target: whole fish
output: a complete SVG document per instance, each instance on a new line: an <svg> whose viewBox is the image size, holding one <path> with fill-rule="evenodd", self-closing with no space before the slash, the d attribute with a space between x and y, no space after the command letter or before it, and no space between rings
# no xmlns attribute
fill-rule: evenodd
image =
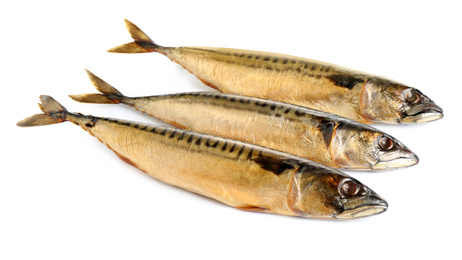
<svg viewBox="0 0 462 260"><path fill-rule="evenodd" d="M134 41L108 50L109 52L126 53L138 53L159 52L185 68L209 86L223 92L276 100L308 107L340 115L364 123L385 123L389 124L404 123L417 123L433 121L443 117L443 110L418 90L398 82L381 77L327 63L293 56L255 51L221 48L197 47L164 47L157 44L131 22L125 20L125 24Z"/></svg>
<svg viewBox="0 0 462 260"><path fill-rule="evenodd" d="M275 101L221 93L202 92L142 97L128 97L92 73L87 71L91 81L102 94L92 94L70 95L75 101L91 103L123 103L173 125L180 128L242 141L267 147L299 156L336 168L380 170L411 166L418 163L418 157L400 142L391 136L372 127L355 121L332 114L308 108Z"/></svg>
<svg viewBox="0 0 462 260"><path fill-rule="evenodd" d="M296 156L241 142L174 128L156 126L121 120L97 117L68 112L62 105L49 96L41 96L40 108L44 113L35 115L18 122L18 126L35 126L52 124L68 121L72 122L88 132L110 148L125 162L164 182L214 199L233 207L245 210L317 218L349 219L377 214L386 211L387 202L370 189L353 178L343 173L320 164Z"/></svg>

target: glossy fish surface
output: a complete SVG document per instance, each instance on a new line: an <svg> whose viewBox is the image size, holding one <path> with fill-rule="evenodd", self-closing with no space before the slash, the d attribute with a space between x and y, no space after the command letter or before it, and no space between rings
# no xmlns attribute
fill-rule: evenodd
<svg viewBox="0 0 462 260"><path fill-rule="evenodd" d="M387 208L387 202L373 191L353 178L339 171L299 157L246 143L174 128L149 125L134 122L90 116L68 112L64 107L49 96L41 96L40 108L44 112L19 121L17 125L23 127L53 124L69 121L79 126L113 150L123 161L166 183L212 198L233 207L245 210L315 218L349 219L372 215L384 212Z"/></svg>
<svg viewBox="0 0 462 260"><path fill-rule="evenodd" d="M293 56L264 52L223 48L199 47L164 47L155 43L148 36L132 23L126 20L126 26L134 41L108 50L109 52L124 53L136 53L157 52L163 54L189 71L207 85L223 92L276 100L308 107L340 115L364 123L384 123L388 124L429 122L443 117L443 110L426 96L418 90L398 82L381 77L323 62Z"/></svg>
<svg viewBox="0 0 462 260"><path fill-rule="evenodd" d="M76 101L91 103L123 103L182 129L186 129L251 143L289 153L315 161L331 167L348 169L383 170L411 166L418 163L418 157L399 141L391 136L373 127L329 113L286 103L244 96L214 92L201 92L142 97L126 97L119 91L87 70L91 81L102 94L70 95Z"/></svg>

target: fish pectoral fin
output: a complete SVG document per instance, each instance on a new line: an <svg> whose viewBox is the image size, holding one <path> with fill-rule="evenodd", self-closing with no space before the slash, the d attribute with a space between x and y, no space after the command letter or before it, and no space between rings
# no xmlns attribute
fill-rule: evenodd
<svg viewBox="0 0 462 260"><path fill-rule="evenodd" d="M287 170L294 169L298 168L298 164L288 159L282 158L277 158L265 156L263 156L256 158L252 158L251 160L258 164L262 169L273 172L274 174L278 175L282 173Z"/></svg>
<svg viewBox="0 0 462 260"><path fill-rule="evenodd" d="M260 206L248 205L242 205L235 208L242 210L254 212L268 212L269 209L265 207Z"/></svg>

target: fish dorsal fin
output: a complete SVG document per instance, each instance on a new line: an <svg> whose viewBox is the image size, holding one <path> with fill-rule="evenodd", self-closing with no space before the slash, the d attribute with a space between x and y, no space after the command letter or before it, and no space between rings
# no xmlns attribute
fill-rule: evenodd
<svg viewBox="0 0 462 260"><path fill-rule="evenodd" d="M278 158L267 156L261 156L256 158L252 158L252 162L253 161L259 165L262 169L273 172L274 174L278 175L282 173L287 170L294 169L298 168L298 164L295 162L289 159L283 158Z"/></svg>

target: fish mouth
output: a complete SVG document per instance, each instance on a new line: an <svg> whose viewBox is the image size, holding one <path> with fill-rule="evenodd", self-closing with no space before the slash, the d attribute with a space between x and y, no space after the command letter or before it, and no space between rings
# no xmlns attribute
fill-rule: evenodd
<svg viewBox="0 0 462 260"><path fill-rule="evenodd" d="M340 219L352 219L369 216L378 214L382 213L386 211L388 207L388 203L386 201L376 194L369 195L363 196L346 204L344 211L335 216L335 218Z"/></svg>
<svg viewBox="0 0 462 260"><path fill-rule="evenodd" d="M413 107L406 111L406 115L402 118L401 122L406 123L422 123L434 121L440 119L444 116L442 108L438 106L432 102L428 103L425 103L417 105Z"/></svg>
<svg viewBox="0 0 462 260"><path fill-rule="evenodd" d="M378 162L372 166L372 169L377 170L385 170L401 168L408 167L415 165L419 162L418 156L408 149L399 149L397 150L384 152L378 156Z"/></svg>

